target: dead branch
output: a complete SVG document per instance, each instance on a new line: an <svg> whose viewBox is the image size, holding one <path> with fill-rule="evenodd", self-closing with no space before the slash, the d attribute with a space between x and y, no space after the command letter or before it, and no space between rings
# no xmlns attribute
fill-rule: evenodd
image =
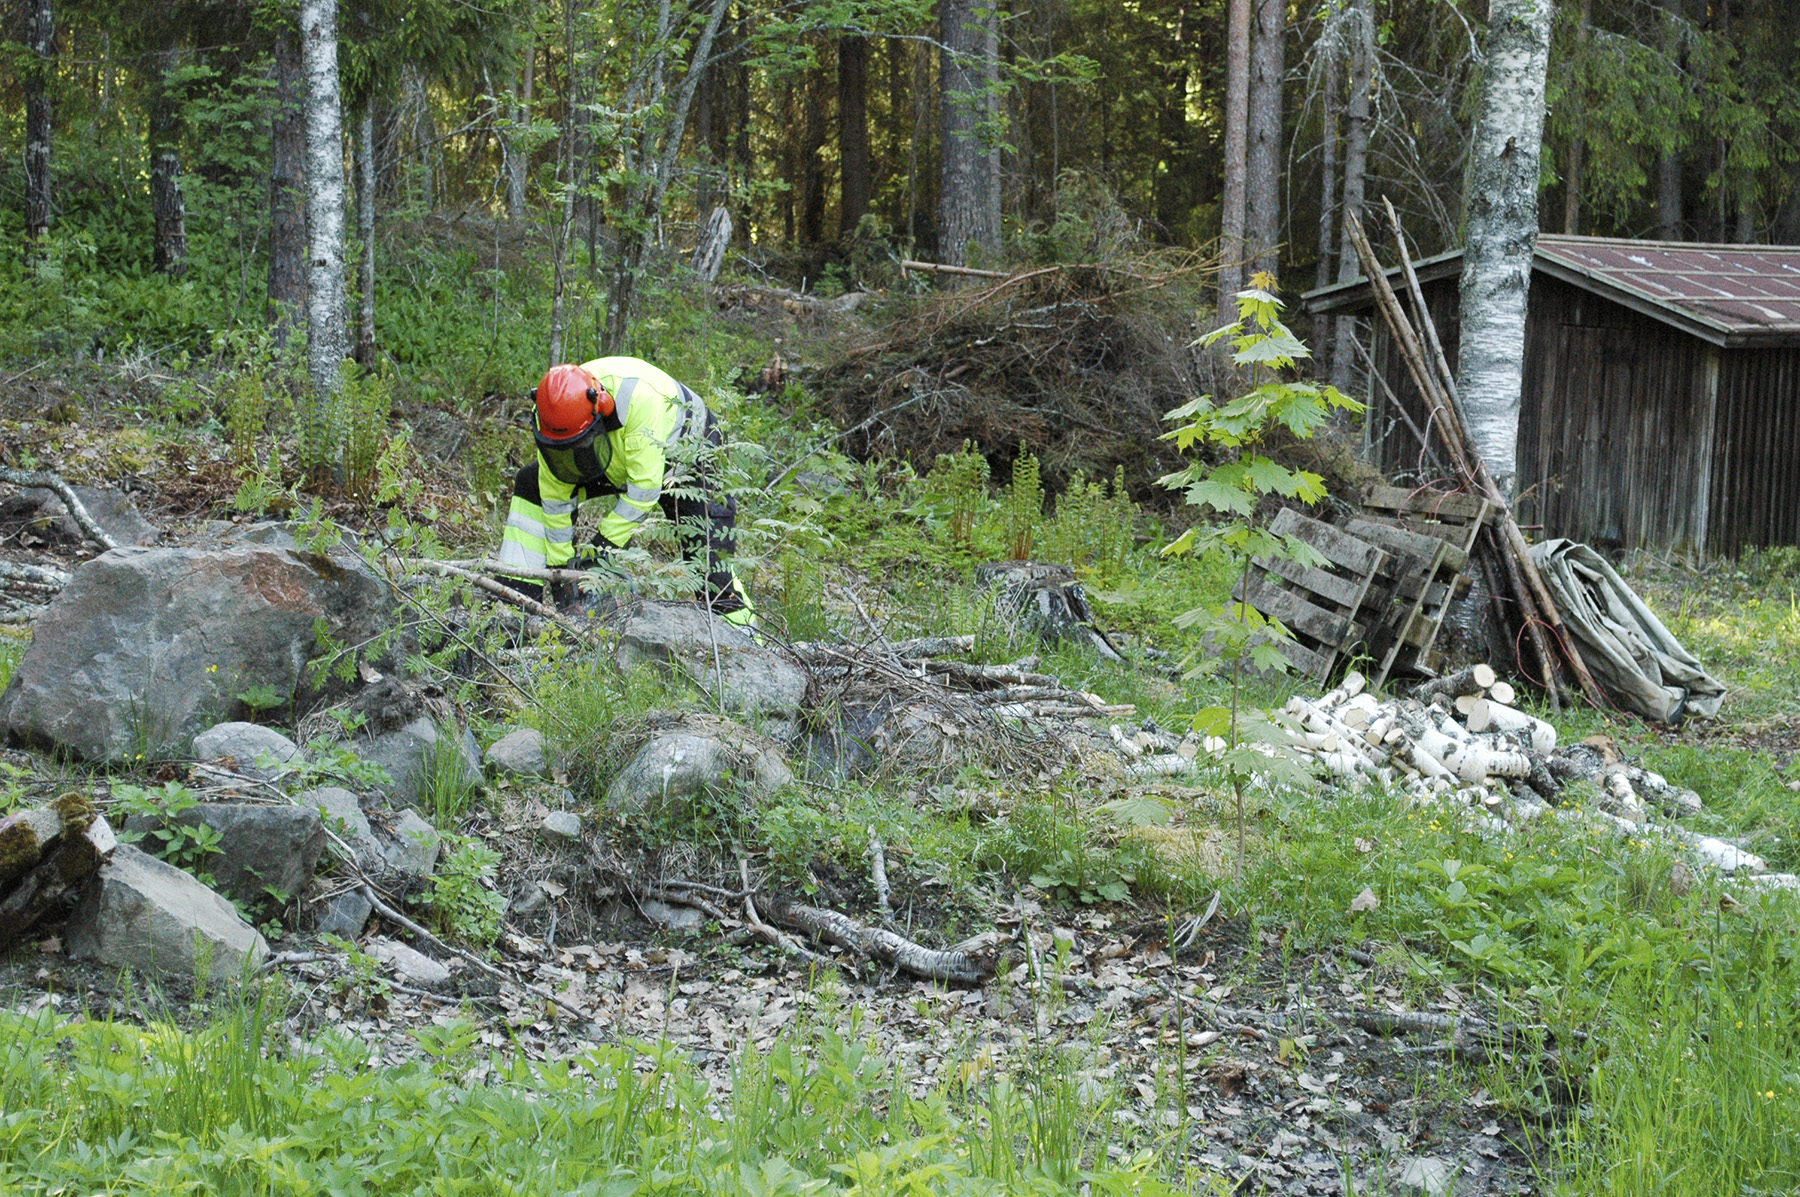
<svg viewBox="0 0 1800 1197"><path fill-rule="evenodd" d="M891 890L887 874L885 846L878 835L871 831L870 838L871 878L877 901L877 906L882 925L891 928L895 923L891 902Z"/></svg>
<svg viewBox="0 0 1800 1197"><path fill-rule="evenodd" d="M598 643L592 634L569 621L551 606L531 598L490 577L436 559L416 558L408 563L414 567L467 581L483 592L551 622L582 643L592 645Z"/></svg>
<svg viewBox="0 0 1800 1197"><path fill-rule="evenodd" d="M784 952L808 963L816 965L834 965L834 961L811 951L783 932L765 922L757 911L753 897L747 862L739 859L740 874L745 891L744 906L747 924L760 936Z"/></svg>
<svg viewBox="0 0 1800 1197"><path fill-rule="evenodd" d="M777 901L770 903L770 917L817 940L838 946L865 958L876 960L917 976L938 981L978 985L993 974L996 957L966 951L929 949L887 929L867 927L846 915L832 910L800 904Z"/></svg>
<svg viewBox="0 0 1800 1197"><path fill-rule="evenodd" d="M59 590L69 582L70 574L58 569L10 561L0 560L0 581L16 582Z"/></svg>
<svg viewBox="0 0 1800 1197"><path fill-rule="evenodd" d="M57 473L50 471L29 471L0 466L0 480L22 487L50 489L62 500L70 516L87 537L109 550L120 548L118 542L97 523L67 482Z"/></svg>

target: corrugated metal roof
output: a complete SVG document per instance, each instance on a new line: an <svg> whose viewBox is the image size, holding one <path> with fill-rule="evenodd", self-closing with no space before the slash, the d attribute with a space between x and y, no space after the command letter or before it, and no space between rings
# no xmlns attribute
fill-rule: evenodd
<svg viewBox="0 0 1800 1197"><path fill-rule="evenodd" d="M1759 246L1653 242L1543 234L1538 240L1538 256L1603 284L1608 284L1732 334L1800 334L1800 246Z"/></svg>
<svg viewBox="0 0 1800 1197"><path fill-rule="evenodd" d="M1719 345L1800 344L1800 246L1767 246L1664 242L1543 234L1538 239L1534 269L1592 291ZM1350 312L1370 306L1366 280L1359 278L1312 291L1304 297L1309 310L1317 314ZM1418 273L1425 280L1460 273L1460 249L1417 262ZM1398 287L1398 269L1385 272Z"/></svg>

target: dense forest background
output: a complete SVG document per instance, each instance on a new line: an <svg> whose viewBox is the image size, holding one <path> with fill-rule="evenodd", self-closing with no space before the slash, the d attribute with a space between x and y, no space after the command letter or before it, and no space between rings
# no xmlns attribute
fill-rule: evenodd
<svg viewBox="0 0 1800 1197"><path fill-rule="evenodd" d="M1192 248L1252 262L1297 293L1343 273L1342 212L1390 196L1425 254L1457 244L1487 5L1480 0L1004 0L491 0L359 0L335 7L348 244L346 319L357 357L394 363L445 397L510 386L546 360L634 345L634 298L683 267L716 207L730 213L734 269L822 293L896 284L900 258L989 266L1092 257L1124 242ZM282 344L306 297L306 104L299 12L280 2L24 0L9 13L0 79L0 231L15 250L1 266L0 351L173 352ZM1572 0L1557 9L1541 206L1546 231L1706 241L1800 241L1800 9L1785 0ZM1245 133L1234 142L1227 118L1234 78L1244 81ZM383 302L395 286L421 302Z"/></svg>

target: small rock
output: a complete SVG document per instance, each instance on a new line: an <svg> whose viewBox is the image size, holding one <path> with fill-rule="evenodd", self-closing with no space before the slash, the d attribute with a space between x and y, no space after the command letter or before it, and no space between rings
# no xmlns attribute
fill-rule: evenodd
<svg viewBox="0 0 1800 1197"><path fill-rule="evenodd" d="M352 748L363 761L383 767L392 776L392 782L383 789L392 797L404 803L418 803L431 792L436 767L459 769L463 783L473 786L479 783L481 776L480 754L467 734L459 732L447 739L430 718L418 717L396 731L356 741ZM440 754L448 754L447 760L440 758Z"/></svg>
<svg viewBox="0 0 1800 1197"><path fill-rule="evenodd" d="M218 724L196 736L194 742L194 758L204 762L230 762L237 773L263 780L273 780L283 771L280 766L303 758L303 751L288 737L273 729L257 724L236 721ZM258 763L264 757L271 759L267 768Z"/></svg>
<svg viewBox="0 0 1800 1197"><path fill-rule="evenodd" d="M357 796L350 791L339 787L321 787L295 795L294 802L299 805L319 810L327 828L341 839L355 852L358 864L367 869L379 867L385 858L384 851Z"/></svg>
<svg viewBox="0 0 1800 1197"><path fill-rule="evenodd" d="M173 822L189 827L204 825L219 833L219 852L206 858L202 868L213 876L220 891L248 905L267 901L270 889L289 896L299 894L311 880L326 839L320 814L310 807L223 803L202 803L179 813ZM151 816L133 815L126 822L126 831L142 834L154 831L161 824Z"/></svg>
<svg viewBox="0 0 1800 1197"><path fill-rule="evenodd" d="M1404 1190L1425 1194L1425 1197L1441 1197L1452 1192L1456 1169L1450 1161L1436 1157L1412 1157L1404 1162L1399 1169L1397 1183Z"/></svg>
<svg viewBox="0 0 1800 1197"><path fill-rule="evenodd" d="M405 809L394 822L393 841L385 850L385 858L390 868L420 878L429 877L434 871L441 848L441 837L438 831L415 811Z"/></svg>
<svg viewBox="0 0 1800 1197"><path fill-rule="evenodd" d="M509 918L521 918L533 914L544 907L548 901L548 896L538 884L527 884L521 892L510 900L506 913Z"/></svg>
<svg viewBox="0 0 1800 1197"><path fill-rule="evenodd" d="M329 900L318 918L316 929L319 935L335 935L348 940L354 940L361 932L372 912L372 906L367 897L358 890L351 890L336 895Z"/></svg>
<svg viewBox="0 0 1800 1197"><path fill-rule="evenodd" d="M572 845L580 841L582 829L582 822L579 816L572 812L564 811L554 811L544 817L540 830L545 839Z"/></svg>
<svg viewBox="0 0 1800 1197"><path fill-rule="evenodd" d="M632 756L608 789L607 802L612 809L629 813L656 810L703 795L737 791L764 798L792 781L793 776L777 744L727 719L690 713L651 721L658 726Z"/></svg>
<svg viewBox="0 0 1800 1197"><path fill-rule="evenodd" d="M543 777L547 770L548 756L542 732L532 728L523 728L511 732L499 740L487 750L486 759L498 772L528 777Z"/></svg>
<svg viewBox="0 0 1800 1197"><path fill-rule="evenodd" d="M406 945L379 936L371 939L365 949L369 955L393 969L399 980L406 984L431 989L441 988L449 983L452 974L446 966Z"/></svg>
<svg viewBox="0 0 1800 1197"><path fill-rule="evenodd" d="M108 965L126 967L157 975L194 977L201 953L208 957L208 974L213 981L226 981L261 963L269 951L263 937L241 918L231 903L187 873L123 843L85 891L65 931L65 945L71 958L97 960Z"/></svg>
<svg viewBox="0 0 1800 1197"><path fill-rule="evenodd" d="M639 908L646 918L664 928L683 931L696 930L702 926L705 916L699 911L690 907L666 903L651 898L640 902Z"/></svg>

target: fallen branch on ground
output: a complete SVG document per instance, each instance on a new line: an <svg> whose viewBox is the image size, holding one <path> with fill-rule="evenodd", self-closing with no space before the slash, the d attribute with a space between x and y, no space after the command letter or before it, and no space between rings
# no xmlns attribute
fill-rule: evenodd
<svg viewBox="0 0 1800 1197"><path fill-rule="evenodd" d="M445 562L427 558L414 558L407 563L412 566L467 581L483 592L551 622L582 643L591 645L598 643L591 633L567 620L553 607L525 595L493 578ZM579 571L558 571L566 573Z"/></svg>
<svg viewBox="0 0 1800 1197"><path fill-rule="evenodd" d="M68 582L71 575L59 569L9 561L0 560L0 581L15 582L61 590Z"/></svg>
<svg viewBox="0 0 1800 1197"><path fill-rule="evenodd" d="M0 466L0 480L22 487L49 489L61 499L72 519L87 537L109 550L120 548L118 542L99 525L68 483L53 471L29 471Z"/></svg>
<svg viewBox="0 0 1800 1197"><path fill-rule="evenodd" d="M798 903L770 902L769 917L786 926L805 932L811 937L926 979L955 983L978 984L992 976L997 962L996 944L981 936L950 949L940 950L927 948L889 930L867 927L848 916L831 910Z"/></svg>

